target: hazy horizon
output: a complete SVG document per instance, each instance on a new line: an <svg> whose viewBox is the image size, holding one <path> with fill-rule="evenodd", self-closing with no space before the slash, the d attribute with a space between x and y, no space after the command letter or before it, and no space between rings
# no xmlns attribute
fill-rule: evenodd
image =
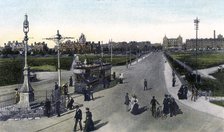
<svg viewBox="0 0 224 132"><path fill-rule="evenodd" d="M213 30L216 30L216 35L220 34L224 34L224 27L222 26L224 22L222 5L224 5L224 1L220 0L208 1L210 0L159 0L155 1L151 0L84 0L77 0L31 0L33 1L25 0L5 0L0 2L1 11L0 14L1 19L0 24L1 28L0 33L0 45L2 46L9 41L17 40L22 41L24 34L22 30L25 12L28 14L30 25L30 31L27 36L34 38L29 40L29 43L46 41L49 45L49 47L53 47L55 45L53 42L44 40L41 38L52 37L58 29L63 36L75 37L77 40L81 33L85 34L88 41L102 41L106 44L111 38L114 41L150 41L153 43L162 43L162 40L165 35L169 38L174 38L181 35L184 39L195 38L195 30L193 21L197 16L200 20L199 27L199 38L213 38Z"/></svg>

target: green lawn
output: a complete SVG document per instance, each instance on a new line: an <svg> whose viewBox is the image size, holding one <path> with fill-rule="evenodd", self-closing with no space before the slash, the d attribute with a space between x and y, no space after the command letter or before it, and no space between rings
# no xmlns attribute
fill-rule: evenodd
<svg viewBox="0 0 224 132"><path fill-rule="evenodd" d="M15 58L0 58L0 86L8 85L12 84L21 83L22 79L23 81L23 76L24 58L22 57L17 57ZM57 60L57 56L45 57L36 57L28 56L28 64L31 68L32 71L56 71L58 63ZM60 61L61 65L61 69L66 70L70 70L72 62L73 62L73 57L61 57ZM86 58L88 63L93 63L93 62L102 57L99 55L79 55L80 61L84 61ZM126 56L113 56L112 66L113 65L114 66L118 65L122 65L126 64ZM110 64L110 55L104 55L103 60L103 62L109 62ZM134 54L131 58L133 61L135 58Z"/></svg>
<svg viewBox="0 0 224 132"><path fill-rule="evenodd" d="M224 53L199 53L197 59L198 57L197 62L198 62L197 65L198 65L197 68L200 69L208 68L214 66L221 65L219 64L224 64ZM188 65L192 67L193 68L197 67L196 66L196 55L193 53L171 53L171 56L174 58L186 63Z"/></svg>
<svg viewBox="0 0 224 132"><path fill-rule="evenodd" d="M202 78L202 79L201 83L197 84L197 88L203 90L207 90L205 91L211 90L213 94L213 96L224 96L224 72L217 72L213 74L210 74L216 78L216 80L207 78ZM206 53L202 54L199 54L198 57L198 69L201 69L219 65L222 64L224 64L224 54L222 53ZM190 53L171 53L171 56L181 61L194 68L196 63L195 59L195 55ZM179 74L184 75L186 74L186 71L178 65L174 63L171 60L172 67L174 67ZM187 79L189 83L195 83L195 80L193 80L190 78Z"/></svg>
<svg viewBox="0 0 224 132"><path fill-rule="evenodd" d="M56 67L51 65L43 65L41 66L32 66L31 69L33 71L56 71Z"/></svg>
<svg viewBox="0 0 224 132"><path fill-rule="evenodd" d="M224 101L211 101L211 103L224 107Z"/></svg>

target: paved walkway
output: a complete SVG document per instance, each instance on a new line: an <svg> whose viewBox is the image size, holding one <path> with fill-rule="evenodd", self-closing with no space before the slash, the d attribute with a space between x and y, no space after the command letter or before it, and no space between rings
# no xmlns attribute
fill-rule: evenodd
<svg viewBox="0 0 224 132"><path fill-rule="evenodd" d="M216 79L212 76L208 74L216 73L214 72L218 71L218 66L214 66L216 67L206 68L208 69L202 69L198 70L199 74L200 74L204 77L213 79ZM224 67L224 64L221 66Z"/></svg>
<svg viewBox="0 0 224 132"><path fill-rule="evenodd" d="M202 112L210 114L219 118L220 118L224 119L224 107L219 106L211 103L203 97L199 97L197 101L195 102L191 101L191 93L189 90L188 95L188 99L186 100L179 100L177 94L180 87L182 85L178 77L177 79L176 86L174 87L172 87L172 70L169 64L170 63L165 63L164 76L165 74L166 85L169 93L177 100L181 103L194 109ZM165 58L164 56L164 60L166 60Z"/></svg>

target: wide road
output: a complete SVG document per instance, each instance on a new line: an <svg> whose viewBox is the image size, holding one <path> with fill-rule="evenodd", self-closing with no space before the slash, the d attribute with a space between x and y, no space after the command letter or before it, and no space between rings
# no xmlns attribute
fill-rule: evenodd
<svg viewBox="0 0 224 132"><path fill-rule="evenodd" d="M191 108L181 104L177 100L177 102L183 113L173 117L167 117L167 119L156 119L151 116L151 111L149 110L137 115L133 115L129 112L127 112L124 103L124 96L127 91L130 95L134 94L137 95L139 102L141 108L145 106L149 107L149 103L152 97L155 96L161 104L165 94L167 93L166 85L164 77L164 64L163 55L160 51L159 53L153 53L147 58L126 70L124 68L124 78L125 76L124 84L120 84L112 88L103 90L98 92L94 94L96 100L87 102L83 102L83 97L76 97L74 101L85 105L81 108L83 111L83 118L85 118L85 107L89 107L93 115L93 120L97 123L95 124L97 131L101 132L155 132L153 131L165 132L169 131L176 132L191 132L195 131L212 132L220 132L224 131L224 120L215 117L195 110ZM59 118L55 117L47 118L43 118L39 120L25 121L13 121L1 122L0 126L1 130L13 131L15 130L20 131L25 130L29 131L62 132L71 132L73 128L74 122L73 118L74 114L73 112L63 116ZM146 91L143 90L143 82L144 78L148 80L148 84L151 89ZM122 67L120 70L122 71Z"/></svg>

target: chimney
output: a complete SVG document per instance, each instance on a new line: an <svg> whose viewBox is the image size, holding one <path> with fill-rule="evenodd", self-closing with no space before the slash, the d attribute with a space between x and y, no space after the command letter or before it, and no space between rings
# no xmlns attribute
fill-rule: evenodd
<svg viewBox="0 0 224 132"><path fill-rule="evenodd" d="M214 40L216 37L216 33L214 29Z"/></svg>

